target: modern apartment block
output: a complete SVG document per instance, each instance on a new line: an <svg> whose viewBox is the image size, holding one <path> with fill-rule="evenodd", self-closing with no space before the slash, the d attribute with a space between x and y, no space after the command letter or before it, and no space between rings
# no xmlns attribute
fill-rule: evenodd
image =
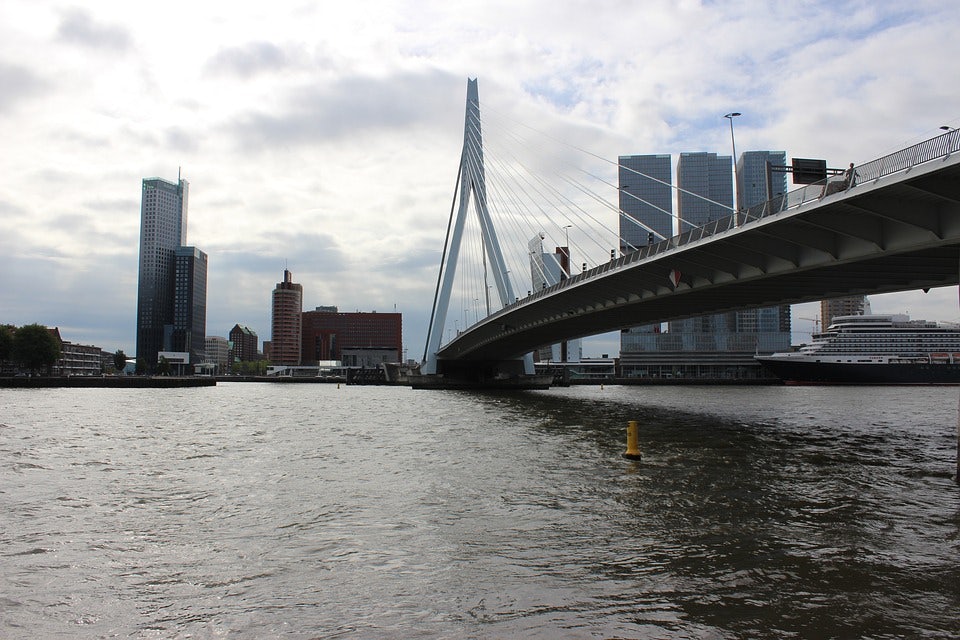
<svg viewBox="0 0 960 640"><path fill-rule="evenodd" d="M528 253L530 257L531 281L532 291L540 290L558 283L570 275L569 247L557 247L553 253L544 252L543 245L543 235L539 234L528 242ZM581 341L577 338L559 343L542 347L535 352L535 360L542 362L546 361L557 362L580 362L582 351Z"/></svg>
<svg viewBox="0 0 960 640"><path fill-rule="evenodd" d="M272 298L271 362L275 365L299 366L301 362L302 322L302 285L293 282L291 272L285 268L282 282L277 283Z"/></svg>
<svg viewBox="0 0 960 640"><path fill-rule="evenodd" d="M823 329L829 327L835 317L847 315L862 315L870 313L869 303L866 296L859 295L830 299L821 301L821 325Z"/></svg>
<svg viewBox="0 0 960 640"><path fill-rule="evenodd" d="M619 200L620 215L619 220L620 250L623 255L675 234L671 158L670 154L620 156L618 160ZM640 351L640 342L648 341L647 335L660 333L660 324L633 327L622 330L620 338L621 363L629 363L632 353Z"/></svg>
<svg viewBox="0 0 960 640"><path fill-rule="evenodd" d="M302 364L313 365L323 361L339 360L345 366L374 366L387 362L401 362L403 354L402 335L402 313L356 312L339 312L336 307L318 307L318 309L302 313Z"/></svg>
<svg viewBox="0 0 960 640"><path fill-rule="evenodd" d="M214 374L221 375L227 373L231 364L230 357L230 344L226 338L219 336L207 336L205 352L206 362L214 366Z"/></svg>
<svg viewBox="0 0 960 640"><path fill-rule="evenodd" d="M190 362L194 364L204 362L206 343L205 329L206 325L207 255L195 247L182 246L175 249L174 290L174 313L169 342L165 339L165 351L186 352L190 354Z"/></svg>
<svg viewBox="0 0 960 640"><path fill-rule="evenodd" d="M230 351L230 363L239 362L254 361L259 359L259 342L258 335L251 329L246 326L237 324L229 331L229 340L231 344Z"/></svg>
<svg viewBox="0 0 960 640"><path fill-rule="evenodd" d="M671 156L667 154L653 155L640 155L620 156L618 160L619 198L620 217L619 222L620 250L623 255L640 247L674 235L673 198Z"/></svg>
<svg viewBox="0 0 960 640"><path fill-rule="evenodd" d="M739 200L738 208L744 210L760 205L767 201L781 196L787 192L787 173L780 171L771 171L768 167L785 167L787 154L783 151L748 151L741 154L737 162L736 176L738 181L737 192ZM791 343L791 308L789 304L738 311L736 322L741 332L756 333L755 352L770 353L789 350Z"/></svg>
<svg viewBox="0 0 960 640"><path fill-rule="evenodd" d="M703 316L670 322L665 334L657 324L621 331L621 366L623 375L628 377L725 379L763 377L763 372L752 356L758 351L769 352L788 349L790 342L790 317L788 305L768 308L743 310ZM681 153L676 168L676 195L678 228L671 230L679 233L733 215L735 190L731 157L712 153ZM783 152L749 152L742 155L739 168L741 208L767 199L766 164L768 160L782 164ZM649 204L631 205L629 200L634 200L633 187L629 182L637 174L620 168L621 208L635 206L641 221L650 227L672 209L664 204L649 206L655 202L665 203L673 194L669 180L656 181L658 193L635 194ZM668 175L662 166L670 162L669 156L621 156L621 165L627 159L644 174L653 175L655 167L660 166L661 175ZM785 191L784 173L774 174L774 190ZM621 234L628 233L621 219ZM622 250L629 251L629 246L622 240Z"/></svg>
<svg viewBox="0 0 960 640"><path fill-rule="evenodd" d="M174 285L175 265L175 254L178 247L185 245L187 234L188 183L180 178L175 184L159 178L147 178L142 181L140 250L139 267L136 358L144 362L149 371L156 367L158 352L166 350L164 339L172 331L175 293Z"/></svg>
<svg viewBox="0 0 960 640"><path fill-rule="evenodd" d="M677 216L679 220L679 232L683 233L693 227L699 227L709 222L730 216L733 212L733 183L731 172L732 166L731 157L707 152L685 152L680 154L677 166Z"/></svg>

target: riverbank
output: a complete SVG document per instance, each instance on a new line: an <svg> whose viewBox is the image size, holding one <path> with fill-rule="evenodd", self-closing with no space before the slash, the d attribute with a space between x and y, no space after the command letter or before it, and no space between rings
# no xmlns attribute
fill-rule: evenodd
<svg viewBox="0 0 960 640"><path fill-rule="evenodd" d="M179 388L216 386L215 378L202 376L186 377L158 376L154 377L142 376L70 376L66 377L50 376L35 376L31 377L0 377L0 388L154 388Z"/></svg>

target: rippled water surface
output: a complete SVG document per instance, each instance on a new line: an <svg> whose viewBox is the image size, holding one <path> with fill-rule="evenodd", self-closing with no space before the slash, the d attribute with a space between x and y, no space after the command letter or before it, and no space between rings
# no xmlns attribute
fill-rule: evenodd
<svg viewBox="0 0 960 640"><path fill-rule="evenodd" d="M507 395L420 391L405 388L225 383L213 388L178 390L0 390L0 638L275 638L527 638L960 637L960 490L955 482L958 388L813 388L583 387ZM622 460L627 420L639 420L642 463Z"/></svg>

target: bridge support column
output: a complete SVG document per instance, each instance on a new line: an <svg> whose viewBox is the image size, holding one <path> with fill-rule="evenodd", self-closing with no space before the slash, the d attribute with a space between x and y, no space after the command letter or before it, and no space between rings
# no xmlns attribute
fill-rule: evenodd
<svg viewBox="0 0 960 640"><path fill-rule="evenodd" d="M509 390L532 389L548 389L553 381L553 374L540 375L527 373L526 358L507 360L452 360L436 359L436 373L422 373L418 376L412 376L408 379L412 387L426 389L498 389Z"/></svg>

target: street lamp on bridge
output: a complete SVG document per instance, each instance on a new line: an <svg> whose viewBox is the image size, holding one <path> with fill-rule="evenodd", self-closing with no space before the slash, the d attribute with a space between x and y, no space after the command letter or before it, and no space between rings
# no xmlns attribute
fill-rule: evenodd
<svg viewBox="0 0 960 640"><path fill-rule="evenodd" d="M732 112L724 115L723 117L728 119L730 124L731 142L732 146L735 187L735 191L736 205L735 210L739 213L740 204L739 181L738 177L736 149L735 144L733 119L742 115L740 112Z"/></svg>
<svg viewBox="0 0 960 640"><path fill-rule="evenodd" d="M943 125L939 127L942 130L947 131L947 155L949 156L952 151L952 147L954 135L953 135L958 129L954 127L947 125Z"/></svg>

